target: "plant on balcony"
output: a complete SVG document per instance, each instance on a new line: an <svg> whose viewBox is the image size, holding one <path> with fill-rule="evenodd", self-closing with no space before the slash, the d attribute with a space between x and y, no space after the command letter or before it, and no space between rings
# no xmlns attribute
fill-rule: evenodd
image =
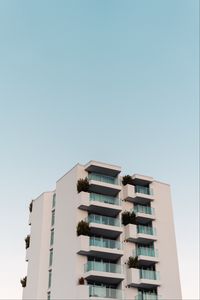
<svg viewBox="0 0 200 300"><path fill-rule="evenodd" d="M25 238L25 247L26 249L29 248L30 244L30 235L26 235L28 236Z"/></svg>
<svg viewBox="0 0 200 300"><path fill-rule="evenodd" d="M87 177L83 178L85 179L79 179L77 183L77 189L78 193L83 192L81 191L85 192L88 192L89 190L89 182Z"/></svg>
<svg viewBox="0 0 200 300"><path fill-rule="evenodd" d="M136 224L136 215L134 211L133 210L130 214L130 224Z"/></svg>
<svg viewBox="0 0 200 300"><path fill-rule="evenodd" d="M138 260L138 256L134 257L129 257L128 262L127 261L128 268L138 268L139 266Z"/></svg>
<svg viewBox="0 0 200 300"><path fill-rule="evenodd" d="M80 286L81 285L84 285L85 281L83 277L79 278L78 282Z"/></svg>
<svg viewBox="0 0 200 300"><path fill-rule="evenodd" d="M20 281L23 288L26 287L27 280L27 276L22 279Z"/></svg>
<svg viewBox="0 0 200 300"><path fill-rule="evenodd" d="M29 210L31 214L33 207L33 201L31 201L31 203L29 205Z"/></svg>
<svg viewBox="0 0 200 300"><path fill-rule="evenodd" d="M125 226L129 224L136 224L136 216L134 212L135 211L130 212L126 211L122 213L122 224Z"/></svg>
<svg viewBox="0 0 200 300"><path fill-rule="evenodd" d="M88 236L90 235L90 229L89 225L85 220L84 222L83 220L79 222L77 226L77 236L83 235Z"/></svg>
<svg viewBox="0 0 200 300"><path fill-rule="evenodd" d="M134 182L131 176L129 175L125 175L124 177L123 175L122 182L122 183L124 186L128 184L133 185L134 185Z"/></svg>

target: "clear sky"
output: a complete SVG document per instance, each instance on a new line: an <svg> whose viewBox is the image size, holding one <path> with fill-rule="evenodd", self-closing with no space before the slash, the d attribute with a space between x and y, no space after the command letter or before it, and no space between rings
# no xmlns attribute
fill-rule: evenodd
<svg viewBox="0 0 200 300"><path fill-rule="evenodd" d="M84 163L92 159L122 165L124 174L141 173L171 184L183 297L187 299L198 299L198 120L198 0L142 0L120 1L116 0L22 1L0 0L0 7L0 179L1 192L0 205L0 234L1 238L0 257L0 299L20 298L22 293L20 279L26 275L25 248L24 238L30 229L28 225L28 203L43 191L55 188L55 181L77 162Z"/></svg>

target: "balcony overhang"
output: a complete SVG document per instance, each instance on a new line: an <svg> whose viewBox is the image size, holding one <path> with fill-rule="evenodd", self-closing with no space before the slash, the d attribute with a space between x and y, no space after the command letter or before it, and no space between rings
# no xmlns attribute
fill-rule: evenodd
<svg viewBox="0 0 200 300"><path fill-rule="evenodd" d="M123 189L124 199L127 201L132 202L138 204L146 204L154 200L154 196L152 195L146 194L135 192L135 189L133 185L127 184Z"/></svg>
<svg viewBox="0 0 200 300"><path fill-rule="evenodd" d="M157 240L157 236L148 234L141 233L137 233L137 230L136 225L130 224L129 224L125 226L125 238L127 241L140 243L145 244L147 244L153 241L155 241Z"/></svg>
<svg viewBox="0 0 200 300"><path fill-rule="evenodd" d="M133 181L135 185L144 186L144 187L149 186L149 184L153 182L154 181L153 177L147 176L136 174L135 173L132 177Z"/></svg>
<svg viewBox="0 0 200 300"><path fill-rule="evenodd" d="M121 190L121 186L117 184L112 184L99 181L95 180L89 180L90 187L90 191L95 193L107 195L112 196L116 196Z"/></svg>
<svg viewBox="0 0 200 300"><path fill-rule="evenodd" d="M91 234L95 234L99 236L105 236L103 237L114 239L118 237L122 232L122 227L116 226L106 225L92 222L88 225L90 226Z"/></svg>
<svg viewBox="0 0 200 300"><path fill-rule="evenodd" d="M127 274L127 282L128 286L130 286L138 288L155 288L161 285L160 280L156 279L156 280L140 278L139 273L139 269L131 268L133 269L128 269Z"/></svg>
<svg viewBox="0 0 200 300"><path fill-rule="evenodd" d="M89 161L85 166L85 170L89 172L93 172L110 176L114 176L114 177L118 175L121 171L121 167L120 166L112 165L95 161Z"/></svg>
<svg viewBox="0 0 200 300"><path fill-rule="evenodd" d="M99 281L103 283L110 284L119 284L123 279L124 281L124 275L120 273L117 273L103 272L91 270L92 271L89 271L84 274L84 278L88 280Z"/></svg>
<svg viewBox="0 0 200 300"><path fill-rule="evenodd" d="M103 215L112 217L116 217L122 210L122 206L120 205L116 205L102 202L98 201L90 200L90 194L86 192L82 192L78 194L77 199L77 207L83 210L85 210L91 213Z"/></svg>
<svg viewBox="0 0 200 300"><path fill-rule="evenodd" d="M158 257L149 256L143 255L139 255L138 258L139 265L149 267L147 266L155 265L153 264L158 263Z"/></svg>
<svg viewBox="0 0 200 300"><path fill-rule="evenodd" d="M136 221L140 223L141 224L146 224L150 221L156 220L155 219L155 215L148 214L139 212L137 212L136 215Z"/></svg>

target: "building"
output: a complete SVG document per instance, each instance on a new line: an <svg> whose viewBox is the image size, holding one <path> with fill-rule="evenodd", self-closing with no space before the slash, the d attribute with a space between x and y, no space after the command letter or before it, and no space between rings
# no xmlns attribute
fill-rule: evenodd
<svg viewBox="0 0 200 300"><path fill-rule="evenodd" d="M151 177L139 175L121 176L121 167L94 161L91 161L85 165L78 164L57 181L55 190L51 192L46 192L31 202L29 222L31 230L26 239L26 259L28 263L27 277L21 280L23 287L23 299L133 299L138 300L181 299L181 290L179 276L172 208L169 185L155 180Z"/></svg>

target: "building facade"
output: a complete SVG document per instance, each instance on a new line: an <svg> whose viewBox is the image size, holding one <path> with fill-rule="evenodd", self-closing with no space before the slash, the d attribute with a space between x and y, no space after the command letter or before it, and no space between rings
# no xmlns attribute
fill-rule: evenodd
<svg viewBox="0 0 200 300"><path fill-rule="evenodd" d="M171 199L169 185L155 180L151 177L139 175L121 176L121 167L93 161L91 161L85 165L78 164L56 182L56 190L44 193L30 203L30 210L29 223L31 230L26 239L26 259L28 263L27 276L21 280L23 288L23 299L133 299L138 300L181 299L181 293Z"/></svg>

